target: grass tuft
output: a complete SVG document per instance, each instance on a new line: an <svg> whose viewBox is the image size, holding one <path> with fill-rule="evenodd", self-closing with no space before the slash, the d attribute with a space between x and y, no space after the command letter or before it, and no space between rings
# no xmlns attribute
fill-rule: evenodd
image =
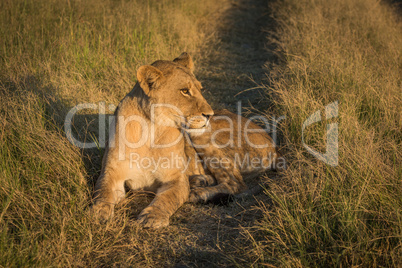
<svg viewBox="0 0 402 268"><path fill-rule="evenodd" d="M285 267L379 266L396 267L402 263L402 167L402 132L401 106L402 40L401 23L387 4L373 0L300 1L286 0L272 4L273 14L279 25L275 40L282 56L282 63L268 73L270 81L266 86L267 92L275 98L277 114L286 115L286 119L281 126L283 140L290 166L281 181L274 181L266 193L275 201L272 207L261 206L265 218L252 236L262 244L251 248L260 263L269 263ZM317 110L321 111L323 122L308 126L304 134L306 143L317 151L326 152L325 124L339 123L339 166L332 167L321 162L308 153L302 144L301 128L304 121ZM325 119L325 106L335 101L339 101L339 116L334 119Z"/></svg>

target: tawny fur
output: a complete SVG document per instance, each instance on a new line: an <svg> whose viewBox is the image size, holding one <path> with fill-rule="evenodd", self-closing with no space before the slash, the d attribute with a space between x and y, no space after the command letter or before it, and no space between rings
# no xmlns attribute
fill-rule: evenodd
<svg viewBox="0 0 402 268"><path fill-rule="evenodd" d="M157 194L151 204L140 213L138 220L145 227L157 228L169 225L169 217L188 199L189 193L188 173L194 172L186 167L187 157L184 150L184 141L180 128L190 122L197 122L198 127L204 127L213 111L201 94L201 84L192 73L193 63L188 53L184 53L173 61L156 61L150 66L141 66L137 72L138 82L133 89L120 103L115 113L114 131L110 134L109 143L104 155L101 174L96 183L93 211L103 219L108 219L113 215L114 207L119 201L125 197L125 184L133 190L144 189L153 191ZM144 165L146 161L141 164L141 160L154 161L172 158L182 159L168 165L156 167L152 165L148 167ZM166 106L152 106L162 103Z"/></svg>
<svg viewBox="0 0 402 268"><path fill-rule="evenodd" d="M190 184L191 190L189 202L205 202L215 200L222 196L241 193L247 189L245 181L258 176L270 169L285 169L286 165L285 161L279 153L275 144L270 136L260 127L248 119L233 113L226 110L216 111L210 122L210 127L206 130L189 129L188 134L192 144L188 144L189 151L193 145L197 153L202 160L205 170L196 175L190 176Z"/></svg>

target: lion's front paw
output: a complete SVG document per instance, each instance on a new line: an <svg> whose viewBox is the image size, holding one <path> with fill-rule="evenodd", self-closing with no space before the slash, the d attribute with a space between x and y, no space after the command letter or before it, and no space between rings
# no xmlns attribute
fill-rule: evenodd
<svg viewBox="0 0 402 268"><path fill-rule="evenodd" d="M159 208L151 206L149 206L142 211L138 217L138 222L145 228L154 228L154 229L168 226L169 224L169 215L165 212L163 211Z"/></svg>
<svg viewBox="0 0 402 268"><path fill-rule="evenodd" d="M91 211L92 214L100 220L103 221L107 221L111 219L113 217L114 213L114 206L111 204L103 203L99 202L92 206Z"/></svg>

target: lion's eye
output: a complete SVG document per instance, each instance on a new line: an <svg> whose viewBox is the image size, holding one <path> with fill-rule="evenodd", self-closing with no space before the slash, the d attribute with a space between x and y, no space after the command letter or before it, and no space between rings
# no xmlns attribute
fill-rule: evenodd
<svg viewBox="0 0 402 268"><path fill-rule="evenodd" d="M182 94L190 96L190 92L189 89L185 88L181 89L181 92Z"/></svg>

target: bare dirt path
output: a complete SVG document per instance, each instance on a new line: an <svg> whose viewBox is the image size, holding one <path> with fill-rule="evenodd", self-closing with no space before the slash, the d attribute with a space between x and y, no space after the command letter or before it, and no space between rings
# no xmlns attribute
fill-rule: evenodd
<svg viewBox="0 0 402 268"><path fill-rule="evenodd" d="M203 82L203 86L207 89L206 97L211 104L218 108L226 108L233 111L236 111L237 102L241 101L244 107L252 105L260 108L264 108L264 104L261 97L262 92L256 87L264 78L263 64L275 61L274 55L267 46L266 31L272 23L268 9L268 1L260 0L243 0L233 2L229 8L222 13L218 15L217 41L211 44L202 60L197 64L201 67L197 74L198 78Z"/></svg>
<svg viewBox="0 0 402 268"><path fill-rule="evenodd" d="M216 16L220 26L217 30L217 39L207 47L204 58L198 61L196 74L206 89L205 96L214 108L226 108L237 113L237 104L240 100L244 107L254 106L263 109L266 104L263 100L261 91L255 86L265 78L263 64L275 61L273 53L266 46L266 34L262 31L267 28L270 22L267 1L259 0L233 2L229 8ZM247 245L249 241L244 234L243 229L254 225L261 216L260 211L255 207L258 202L270 203L270 201L263 193L255 197L251 196L225 205L199 205L185 204L172 220L173 228L180 228L181 243L186 243L180 245L180 253L176 255L173 261L175 267L224 267L231 266L235 263L242 265L250 264L251 259L247 257Z"/></svg>

